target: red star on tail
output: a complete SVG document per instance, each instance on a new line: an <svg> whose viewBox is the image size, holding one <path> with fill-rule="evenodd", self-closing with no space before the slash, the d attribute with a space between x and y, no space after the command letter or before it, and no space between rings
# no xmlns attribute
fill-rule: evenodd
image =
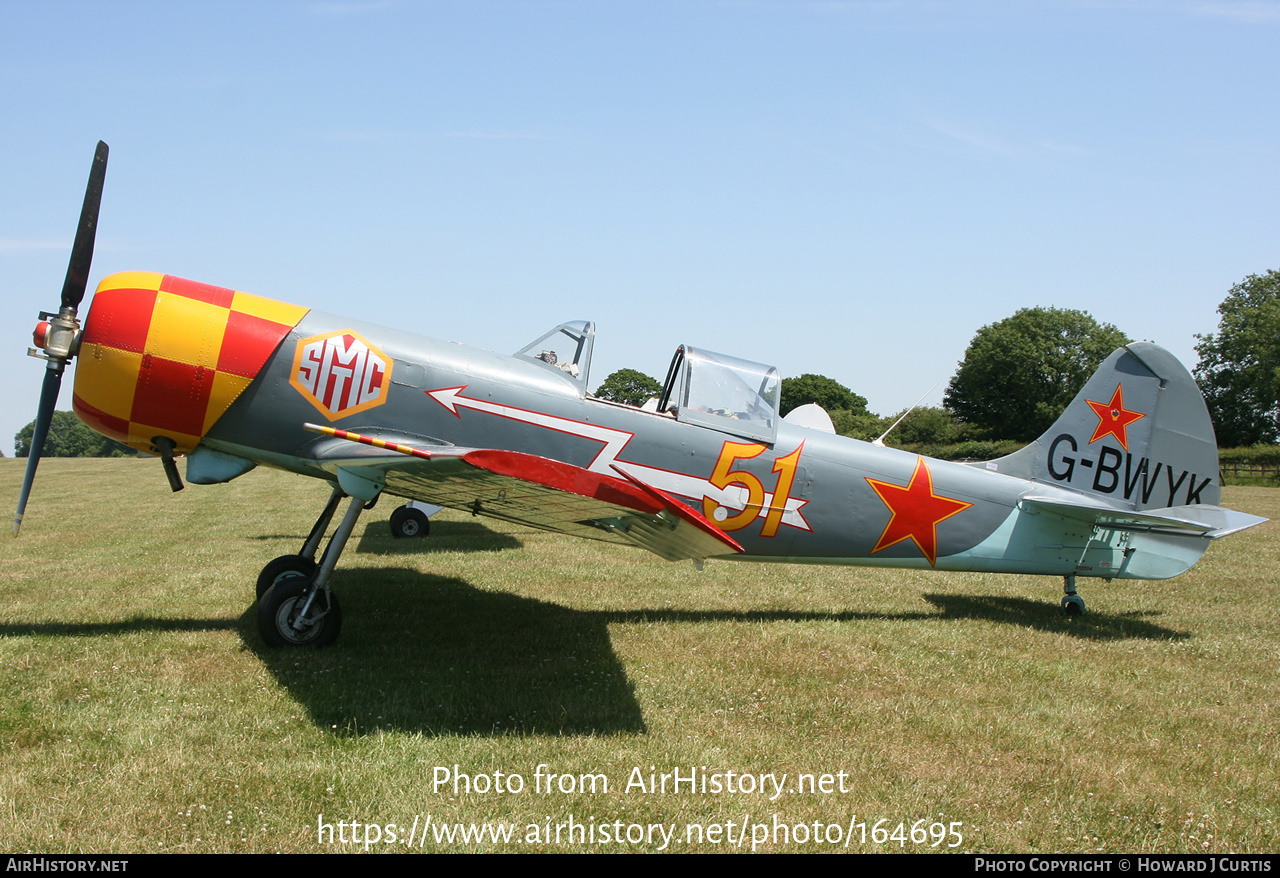
<svg viewBox="0 0 1280 878"><path fill-rule="evenodd" d="M1089 442L1089 445L1108 435L1114 436L1124 450L1128 451L1127 438L1127 426L1145 416L1146 414L1125 409L1123 401L1122 385L1118 384L1109 403L1102 403L1086 400L1100 420Z"/></svg>

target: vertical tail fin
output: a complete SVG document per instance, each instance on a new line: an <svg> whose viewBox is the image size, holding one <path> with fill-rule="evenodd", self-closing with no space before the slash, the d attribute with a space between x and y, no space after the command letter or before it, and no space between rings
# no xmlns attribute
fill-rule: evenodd
<svg viewBox="0 0 1280 878"><path fill-rule="evenodd" d="M1218 506L1221 494L1217 447L1212 423L1200 391L1191 375L1173 355L1152 343L1133 343L1115 351L1101 366L1050 429L1035 442L1013 454L986 465L997 471L1089 494L1137 510L1204 504Z"/></svg>

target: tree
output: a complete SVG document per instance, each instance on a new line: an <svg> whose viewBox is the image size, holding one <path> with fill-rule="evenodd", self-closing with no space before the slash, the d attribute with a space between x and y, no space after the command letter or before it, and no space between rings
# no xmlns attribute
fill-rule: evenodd
<svg viewBox="0 0 1280 878"><path fill-rule="evenodd" d="M902 421L886 437L886 443L894 446L927 444L942 445L956 442L960 431L954 422L953 415L944 409L935 407L916 407L904 416L901 411L886 418L886 429L901 417Z"/></svg>
<svg viewBox="0 0 1280 878"><path fill-rule="evenodd" d="M85 425L70 411L54 411L42 456L49 457L108 457L129 456L136 453L124 445L99 434ZM15 457L28 457L34 430L34 420L20 430L15 436Z"/></svg>
<svg viewBox="0 0 1280 878"><path fill-rule="evenodd" d="M1280 437L1280 271L1273 270L1261 275L1250 275L1233 287L1219 307L1220 322L1217 334L1199 335L1196 349L1200 359L1194 373L1205 395L1220 446L1233 447L1276 442Z"/></svg>
<svg viewBox="0 0 1280 878"><path fill-rule="evenodd" d="M837 434L865 441L871 441L880 436L892 421L879 416L864 409L857 413L846 410L837 410L830 413Z"/></svg>
<svg viewBox="0 0 1280 878"><path fill-rule="evenodd" d="M624 368L611 373L598 387L595 392L596 397L603 399L635 406L642 406L649 398L659 396L663 387L659 382L646 374L633 369Z"/></svg>
<svg viewBox="0 0 1280 878"><path fill-rule="evenodd" d="M1083 311L1052 308L1022 309L1007 319L982 327L975 335L944 396L944 405L963 424L971 425L987 438L1031 441L1048 429L1103 360L1130 339L1114 325L1100 323Z"/></svg>
<svg viewBox="0 0 1280 878"><path fill-rule="evenodd" d="M865 413L867 400L833 379L822 375L807 373L795 378L784 378L781 383L781 415L785 416L793 409L809 403L817 403L830 413L843 410L858 414Z"/></svg>

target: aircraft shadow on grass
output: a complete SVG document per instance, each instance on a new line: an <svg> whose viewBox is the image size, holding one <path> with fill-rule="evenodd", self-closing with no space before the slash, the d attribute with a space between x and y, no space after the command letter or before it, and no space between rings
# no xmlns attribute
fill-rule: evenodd
<svg viewBox="0 0 1280 878"><path fill-rule="evenodd" d="M357 735L389 729L435 735L481 735L526 734L585 735L644 733L647 728L625 667L612 648L609 625L620 624L735 622L880 621L989 621L1098 641L1129 639L1172 640L1191 636L1143 619L1146 613L1065 618L1047 613L1044 602L1018 598L923 594L936 610L909 613L691 610L646 608L611 611L581 611L527 597L479 590L460 579L430 576L408 568L361 572L367 579L348 592L359 596L360 612L347 614L341 647L307 652L266 648L257 633L255 605L240 618L237 629L243 640L320 727Z"/></svg>
<svg viewBox="0 0 1280 878"><path fill-rule="evenodd" d="M388 521L369 522L354 549L359 553L414 555L448 552L492 552L522 548L524 544L515 534L497 532L478 519L466 521L452 521L432 520L429 537L422 538L398 539L392 536Z"/></svg>
<svg viewBox="0 0 1280 878"><path fill-rule="evenodd" d="M458 579L425 575L411 568L359 572L363 580L349 592L359 600L360 611L346 614L341 647L305 652L267 648L257 633L256 604L241 617L238 630L245 643L320 726L359 734L388 728L434 735L564 734L569 735L645 732L645 724L624 667L612 649L605 617L506 593L481 591Z"/></svg>
<svg viewBox="0 0 1280 878"><path fill-rule="evenodd" d="M952 594L924 594L923 598L936 606L940 612L896 613L857 612L804 612L773 610L743 611L739 612L657 609L602 613L608 624L667 622L695 623L720 621L771 622L838 621L842 622L982 620L1013 625L1021 629L1063 634L1083 639L1105 641L1129 639L1180 640L1192 636L1140 619L1146 615L1158 615L1157 611L1111 615L1092 613L1083 617L1065 617L1047 611L1045 602L1021 598L1005 598Z"/></svg>
<svg viewBox="0 0 1280 878"><path fill-rule="evenodd" d="M1130 639L1171 640L1189 639L1192 635L1162 626L1142 618L1161 615L1160 611L1137 611L1115 614L1093 612L1083 617L1062 617L1047 612L1044 602L1021 598L988 596L968 594L924 594L923 598L936 606L941 612L943 620L982 620L1013 625L1020 628L1051 633L1064 633L1080 639L1107 641Z"/></svg>
<svg viewBox="0 0 1280 878"><path fill-rule="evenodd" d="M1093 612L1084 617L1063 618L1046 614L1044 603L1030 599L946 594L926 594L921 597L938 607L939 613L800 612L767 610L751 611L706 611L663 608L597 612L578 611L526 598L478 591L459 580L434 578L434 592L422 589L423 574L416 571L398 571L412 576L410 602L421 603L423 598L449 587L470 593L476 601L495 599L527 603L561 622L558 613L581 624L645 624L653 622L694 623L723 621L758 622L781 621L904 621L934 619L941 621L983 620L1013 625L1019 628L1100 641L1132 639L1161 640L1187 640L1194 635L1147 621L1143 617L1160 615L1159 611L1141 611L1119 614ZM0 637L45 636L109 636L150 631L238 631L249 642L245 620L252 615L253 608L237 620L225 618L187 619L140 617L108 622L84 623L0 623ZM415 629L422 617L411 613L412 621L397 626L401 635L410 639L425 638L428 631ZM556 644L536 632L530 643L534 653ZM459 620L468 634L478 624L475 618ZM276 655L255 642L254 649L265 656ZM495 609L481 602L474 609L488 611ZM538 656L539 660L551 661L554 656ZM377 593L364 586L362 594Z"/></svg>
<svg viewBox="0 0 1280 878"><path fill-rule="evenodd" d="M392 537L388 521L371 521L365 528L354 550L359 553L389 555L395 554L406 555L452 552L492 552L522 548L525 543L513 534L495 531L480 521L436 521L432 523L430 538L398 539ZM266 534L246 537L255 541L284 541L289 544L302 544L308 536L304 533L291 534Z"/></svg>
<svg viewBox="0 0 1280 878"><path fill-rule="evenodd" d="M196 618L180 619L137 616L127 619L107 622L79 623L56 622L52 623L12 623L0 624L0 638L29 637L105 637L146 632L175 632L236 631L239 627L238 620L227 618Z"/></svg>
<svg viewBox="0 0 1280 878"><path fill-rule="evenodd" d="M1193 636L1149 621L1158 611L1065 618L1048 614L1044 602L1019 598L940 594L922 595L937 610L906 613L700 610L661 608L583 611L512 594L479 590L459 579L425 575L411 568L361 572L365 580L352 590L361 608L347 616L342 644L331 649L300 651L266 648L257 631L256 603L237 619L169 619L146 617L95 623L10 623L0 625L0 637L118 636L140 632L235 631L320 727L358 735L386 728L435 735L553 734L566 736L644 733L647 728L624 665L613 650L608 626L618 624L737 622L882 621L996 622L1036 631L1098 641L1131 639L1178 640Z"/></svg>

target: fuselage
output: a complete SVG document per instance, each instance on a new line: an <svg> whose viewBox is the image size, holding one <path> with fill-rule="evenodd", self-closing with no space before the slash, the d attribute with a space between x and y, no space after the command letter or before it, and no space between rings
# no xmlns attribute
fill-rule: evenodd
<svg viewBox="0 0 1280 878"><path fill-rule="evenodd" d="M683 422L669 413L646 411L581 394L576 382L542 364L311 311L268 364L262 375L213 427L203 442L211 448L308 475L331 477L310 453L318 438L301 427L319 412L290 382L295 376L293 334L300 340L350 330L373 342L391 366L384 405L333 420L341 429L427 444L520 451L614 476L616 467L684 501L727 531L746 550L741 559L1106 576L1183 572L1185 550L1166 568L1126 570L1125 543L1095 536L1088 527L1065 532L1061 520L1019 512L1019 500L1028 494L1073 496L1055 485L1030 482L981 467L923 458L911 453L780 422L771 445ZM750 493L759 485L760 505L752 506ZM718 463L727 476L713 483ZM263 424L263 411L270 411L270 428Z"/></svg>

